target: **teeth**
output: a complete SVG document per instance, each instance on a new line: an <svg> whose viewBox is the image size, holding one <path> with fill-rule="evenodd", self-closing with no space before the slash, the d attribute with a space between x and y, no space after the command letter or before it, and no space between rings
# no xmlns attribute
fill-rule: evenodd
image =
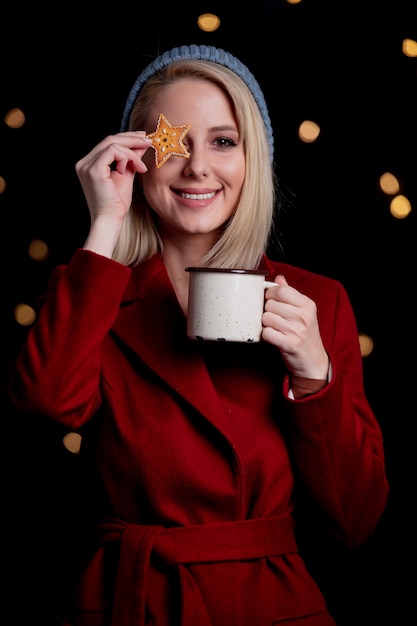
<svg viewBox="0 0 417 626"><path fill-rule="evenodd" d="M215 196L215 192L210 193L199 194L181 193L181 197L185 198L186 199L192 199L194 200L199 199L203 200L204 199L209 199Z"/></svg>

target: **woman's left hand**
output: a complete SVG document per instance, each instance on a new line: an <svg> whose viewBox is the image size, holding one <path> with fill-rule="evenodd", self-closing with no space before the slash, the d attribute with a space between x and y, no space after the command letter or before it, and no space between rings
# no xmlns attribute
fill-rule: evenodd
<svg viewBox="0 0 417 626"><path fill-rule="evenodd" d="M329 371L329 359L323 344L318 323L316 303L305 295L288 285L284 276L279 275L274 279L278 286L268 288L265 293L266 301L262 321L264 327L262 334L264 340L278 347L281 353L287 368L291 374L307 378L318 379L326 379Z"/></svg>

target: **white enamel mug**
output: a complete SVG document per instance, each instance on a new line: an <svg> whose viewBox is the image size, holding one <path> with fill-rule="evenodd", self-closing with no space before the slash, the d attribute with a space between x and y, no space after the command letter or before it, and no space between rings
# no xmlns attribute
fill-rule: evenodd
<svg viewBox="0 0 417 626"><path fill-rule="evenodd" d="M277 284L265 279L266 271L258 270L188 267L186 269L190 274L189 281L189 297L187 321L187 335L189 339L224 342L226 341L252 343L261 341L262 328L262 316L264 309L264 290Z"/></svg>

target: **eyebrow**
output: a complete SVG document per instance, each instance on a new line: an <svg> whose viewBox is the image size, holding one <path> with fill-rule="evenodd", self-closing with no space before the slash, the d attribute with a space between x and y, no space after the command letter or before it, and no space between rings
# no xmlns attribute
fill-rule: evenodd
<svg viewBox="0 0 417 626"><path fill-rule="evenodd" d="M233 125L234 126L228 125L224 125L222 126L217 126L209 128L209 131L212 132L216 132L231 131L238 132L238 130L237 126Z"/></svg>

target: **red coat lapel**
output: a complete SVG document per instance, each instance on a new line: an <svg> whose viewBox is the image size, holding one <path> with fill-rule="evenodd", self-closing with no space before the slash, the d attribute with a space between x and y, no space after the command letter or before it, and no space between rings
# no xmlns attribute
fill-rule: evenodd
<svg viewBox="0 0 417 626"><path fill-rule="evenodd" d="M186 319L179 305L161 257L157 256L133 269L131 279L124 297L119 314L112 330L123 342L127 348L134 351L144 363L180 395L225 433L227 429L226 422L223 423L221 403L207 371L205 363L196 344L186 338Z"/></svg>

